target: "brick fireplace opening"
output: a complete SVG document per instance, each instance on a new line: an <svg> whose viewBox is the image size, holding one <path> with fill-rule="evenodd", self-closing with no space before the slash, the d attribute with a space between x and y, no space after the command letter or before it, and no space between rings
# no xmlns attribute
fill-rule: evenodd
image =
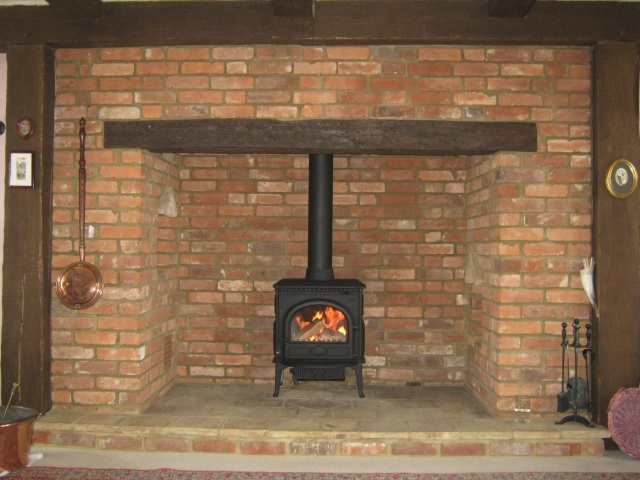
<svg viewBox="0 0 640 480"><path fill-rule="evenodd" d="M357 279L366 285L362 315L366 331L362 372L364 386L464 386L494 412L510 412L515 394L531 394L533 410L547 415L555 412L561 361L557 339L563 320L589 318L590 310L579 281L580 261L591 254L590 48L516 47L363 46L359 47L248 46L233 47L58 49L53 226L53 272L77 260L76 123L82 115L87 119L87 226L94 230L87 238L87 260L100 268L106 283L102 300L81 314L52 302L53 401L57 405L82 408L145 411L177 382L207 385L274 384L274 281L304 277L308 259L308 154L159 152L133 147L105 147L105 122L146 119L249 118L258 120L344 119L535 122L538 135L536 152L508 151L478 154L381 155L335 154L334 163L333 267L339 280ZM357 383L348 367L345 381Z"/></svg>

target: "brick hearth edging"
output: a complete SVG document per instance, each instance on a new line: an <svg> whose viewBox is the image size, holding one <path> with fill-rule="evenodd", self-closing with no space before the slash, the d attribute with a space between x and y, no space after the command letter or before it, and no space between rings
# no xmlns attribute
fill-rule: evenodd
<svg viewBox="0 0 640 480"><path fill-rule="evenodd" d="M260 455L331 455L354 456L389 455L435 456L599 456L604 454L604 439L611 436L605 427L589 429L583 427L549 428L547 423L534 422L517 431L510 430L487 432L472 431L466 432L361 432L311 431L305 432L199 428L108 425L93 423L84 423L77 417L76 421L65 422L38 420L34 434L34 444L117 450L144 451L191 452ZM72 412L61 416L79 416ZM109 414L97 416L108 419Z"/></svg>

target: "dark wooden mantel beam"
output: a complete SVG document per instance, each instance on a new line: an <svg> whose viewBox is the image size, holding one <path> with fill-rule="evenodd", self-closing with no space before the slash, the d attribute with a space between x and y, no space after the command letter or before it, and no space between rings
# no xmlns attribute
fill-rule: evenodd
<svg viewBox="0 0 640 480"><path fill-rule="evenodd" d="M315 13L315 0L271 0L273 8L274 14L278 16L293 17L314 17Z"/></svg>
<svg viewBox="0 0 640 480"><path fill-rule="evenodd" d="M63 18L53 14L51 7L0 7L0 52L8 45L46 44L56 48L216 45L413 45L417 44L494 45L593 45L603 41L640 42L640 3L589 1L537 1L524 18L489 17L488 0L338 0L316 1L314 17L274 16L274 6L287 0L248 0L212 1L103 2L100 18L77 19ZM307 0L290 0L292 5L309 5ZM526 0L509 0L522 7ZM502 6L508 0L498 0Z"/></svg>
<svg viewBox="0 0 640 480"><path fill-rule="evenodd" d="M341 155L379 154L384 155L469 155L492 154L499 151L537 151L537 128L535 123L511 122L420 121L400 120L305 120L285 121L270 119L203 119L197 120L107 121L104 128L104 148L139 148L161 153L250 154L304 154L329 153Z"/></svg>
<svg viewBox="0 0 640 480"><path fill-rule="evenodd" d="M537 0L489 0L489 16L494 17L502 17L521 18L526 16L534 5Z"/></svg>

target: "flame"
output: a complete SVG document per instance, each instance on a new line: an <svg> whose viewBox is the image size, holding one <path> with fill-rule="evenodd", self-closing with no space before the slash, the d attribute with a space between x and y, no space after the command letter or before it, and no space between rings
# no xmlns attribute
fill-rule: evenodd
<svg viewBox="0 0 640 480"><path fill-rule="evenodd" d="M324 327L321 331L306 339L305 341L323 341L323 332L325 329L331 331L336 332L345 337L347 336L347 319L343 312L339 309L328 306L324 308L321 306L312 306L299 311L294 318L301 330L313 323L318 321L322 322ZM341 341L336 339L334 334L330 341Z"/></svg>
<svg viewBox="0 0 640 480"><path fill-rule="evenodd" d="M344 321L345 317L342 311L329 306L325 310L322 320L325 325L325 327L331 330L339 331L340 326L340 322Z"/></svg>

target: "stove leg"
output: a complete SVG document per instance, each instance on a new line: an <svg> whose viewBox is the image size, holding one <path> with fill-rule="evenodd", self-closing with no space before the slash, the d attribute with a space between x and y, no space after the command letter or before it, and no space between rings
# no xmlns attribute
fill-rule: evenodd
<svg viewBox="0 0 640 480"><path fill-rule="evenodd" d="M278 362L276 362L275 367L276 367L275 378L275 390L273 396L274 397L278 397L279 395L280 386L282 385L283 381L284 369L285 371L286 366Z"/></svg>
<svg viewBox="0 0 640 480"><path fill-rule="evenodd" d="M364 398L365 397L363 387L363 383L362 364L358 364L351 367L355 371L357 383L357 386L360 398Z"/></svg>

